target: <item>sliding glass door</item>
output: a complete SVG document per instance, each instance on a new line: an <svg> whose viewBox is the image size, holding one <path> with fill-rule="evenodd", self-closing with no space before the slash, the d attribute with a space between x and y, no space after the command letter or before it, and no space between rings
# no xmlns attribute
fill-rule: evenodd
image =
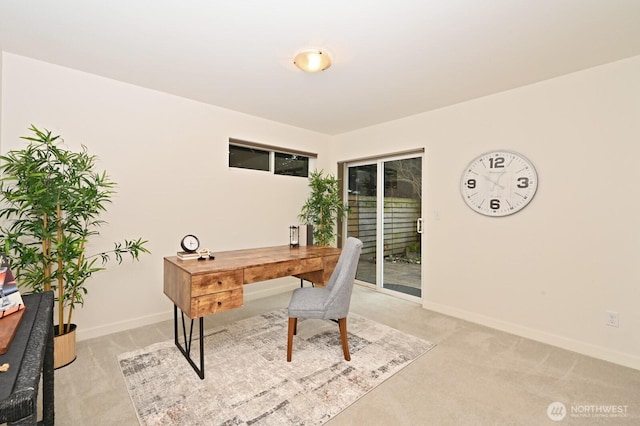
<svg viewBox="0 0 640 426"><path fill-rule="evenodd" d="M421 298L422 292L421 262L422 246L422 155L411 155L400 157L392 157L368 162L347 164L345 172L346 180L346 203L350 207L346 226L347 236L355 236L363 241L362 257L358 267L356 279L386 291L396 292L411 298Z"/></svg>
<svg viewBox="0 0 640 426"><path fill-rule="evenodd" d="M347 223L347 235L359 238L363 243L362 252L356 275L356 279L376 286L378 273L376 264L377 252L377 236L378 220L377 197L377 163L348 166L347 181L348 189L346 203L349 209Z"/></svg>

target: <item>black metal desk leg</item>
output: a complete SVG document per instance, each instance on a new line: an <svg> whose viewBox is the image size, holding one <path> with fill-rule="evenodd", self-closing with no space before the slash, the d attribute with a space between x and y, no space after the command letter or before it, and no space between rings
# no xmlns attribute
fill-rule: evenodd
<svg viewBox="0 0 640 426"><path fill-rule="evenodd" d="M300 285L301 289L303 287L304 279L301 278L300 281ZM314 282L311 282L312 287L316 287L315 286Z"/></svg>
<svg viewBox="0 0 640 426"><path fill-rule="evenodd" d="M175 344L200 378L200 379L204 379L204 348L203 343L204 339L203 326L203 317L198 318L199 320L199 345L200 363L199 368L190 356L193 334L194 320L191 319L188 339L187 336L187 331L185 323L184 312L181 311L182 328L184 341L184 346L179 343L177 306L174 303L174 342Z"/></svg>

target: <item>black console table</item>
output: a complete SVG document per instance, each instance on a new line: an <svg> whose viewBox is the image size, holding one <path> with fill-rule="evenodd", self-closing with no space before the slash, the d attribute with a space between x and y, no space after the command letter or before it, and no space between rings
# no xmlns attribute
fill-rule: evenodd
<svg viewBox="0 0 640 426"><path fill-rule="evenodd" d="M10 363L10 371L0 374L0 424L7 422L16 425L33 425L38 424L37 417L38 392L41 373L43 378L42 389L43 421L39 424L54 425L54 373L53 350L53 292L22 296L26 307L24 315L14 338L7 352L0 356L0 365Z"/></svg>

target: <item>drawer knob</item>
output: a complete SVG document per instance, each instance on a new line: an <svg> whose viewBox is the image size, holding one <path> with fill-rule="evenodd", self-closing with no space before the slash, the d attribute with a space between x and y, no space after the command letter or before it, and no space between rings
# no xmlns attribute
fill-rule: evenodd
<svg viewBox="0 0 640 426"><path fill-rule="evenodd" d="M220 285L222 285L222 281L219 280L218 283Z"/></svg>
<svg viewBox="0 0 640 426"><path fill-rule="evenodd" d="M221 303L223 302L219 301L217 302L218 306L221 306L223 304Z"/></svg>

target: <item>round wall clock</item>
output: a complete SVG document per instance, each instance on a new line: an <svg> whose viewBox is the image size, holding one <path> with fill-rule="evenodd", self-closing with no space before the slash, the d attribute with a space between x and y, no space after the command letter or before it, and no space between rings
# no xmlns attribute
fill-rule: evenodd
<svg viewBox="0 0 640 426"><path fill-rule="evenodd" d="M187 235L182 238L181 243L181 247L185 252L192 253L196 252L198 249L200 244L198 238L193 235Z"/></svg>
<svg viewBox="0 0 640 426"><path fill-rule="evenodd" d="M524 208L532 199L536 192L537 186L537 173L532 163L525 157L518 153L504 150L487 152L479 156L470 162L463 172L460 185L461 194L467 205L476 212L489 216L497 217L513 214Z"/></svg>

